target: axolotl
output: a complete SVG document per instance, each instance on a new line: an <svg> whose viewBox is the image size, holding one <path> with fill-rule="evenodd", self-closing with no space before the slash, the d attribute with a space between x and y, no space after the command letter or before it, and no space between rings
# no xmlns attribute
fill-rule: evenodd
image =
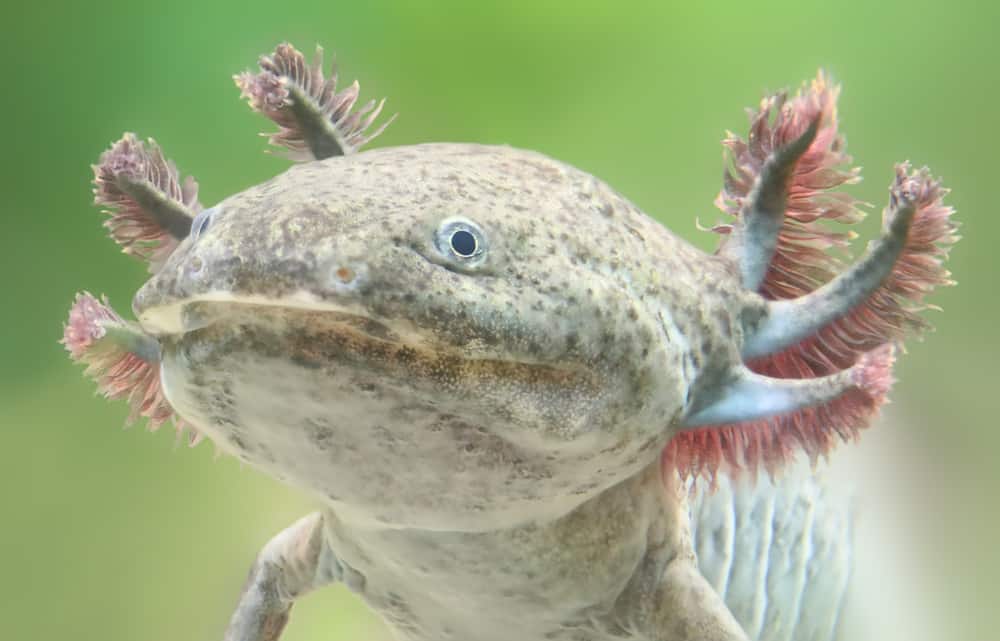
<svg viewBox="0 0 1000 641"><path fill-rule="evenodd" d="M281 126L271 140L304 163L207 208L156 144L126 133L95 165L95 200L108 214L104 224L123 250L148 262L152 275L134 297L132 322L90 294L78 294L62 341L108 397L128 399L132 415L156 427L168 420L256 469L311 493L322 506L267 542L256 561L224 638L230 641L277 640L296 598L338 581L358 593L403 640L725 641L834 638L850 582L851 532L844 502L827 497L811 470L839 441L853 441L886 401L896 345L922 327L923 298L937 285L950 283L941 262L957 237L944 190L928 171L897 165L880 238L849 268L832 253L851 238L826 224L860 220L862 205L836 188L858 180L837 129L837 87L822 73L798 92L769 95L751 115L750 136L725 138L728 159L718 205L729 218L713 228L723 240L709 255L675 236L598 178L539 153L502 146L430 143L364 151L383 103L356 106L358 83L339 91L322 67L285 43L260 61L261 71L234 77L251 105Z"/></svg>

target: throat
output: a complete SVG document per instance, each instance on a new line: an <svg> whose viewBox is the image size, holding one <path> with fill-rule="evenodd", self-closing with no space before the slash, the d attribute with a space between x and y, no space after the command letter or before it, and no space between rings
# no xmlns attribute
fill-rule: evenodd
<svg viewBox="0 0 1000 641"><path fill-rule="evenodd" d="M345 563L365 577L362 596L372 607L405 630L419 631L417 638L445 638L449 628L456 638L492 639L488 630L496 630L496 640L515 638L556 638L568 628L587 629L594 624L592 613L609 614L628 584L642 574L655 575L669 559L662 555L676 547L685 533L674 529L681 505L665 499L659 466L654 464L623 482L604 491L563 514L537 519L529 524L479 532L458 532L368 527L345 521L336 509L328 515L330 545Z"/></svg>

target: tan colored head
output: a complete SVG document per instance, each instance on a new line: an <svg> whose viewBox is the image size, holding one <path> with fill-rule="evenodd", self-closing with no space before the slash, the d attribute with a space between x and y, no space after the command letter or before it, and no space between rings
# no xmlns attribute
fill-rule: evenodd
<svg viewBox="0 0 1000 641"><path fill-rule="evenodd" d="M533 152L471 145L423 145L374 151L305 164L203 211L165 264L134 298L134 310L144 329L162 343L164 388L171 405L187 420L243 459L336 500L377 508L378 517L411 523L410 508L441 524L442 511L465 515L528 510L537 502L577 500L609 486L654 461L688 407L695 378L711 366L720 371L739 361L736 311L745 304L735 268L684 244L594 177Z"/></svg>

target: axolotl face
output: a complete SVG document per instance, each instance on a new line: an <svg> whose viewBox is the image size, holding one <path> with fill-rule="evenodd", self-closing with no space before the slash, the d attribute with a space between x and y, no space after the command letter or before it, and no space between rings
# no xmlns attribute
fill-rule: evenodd
<svg viewBox="0 0 1000 641"><path fill-rule="evenodd" d="M687 246L593 176L537 154L503 147L434 144L380 150L304 164L203 211L165 265L136 295L133 306L144 330L160 341L162 388L175 411L225 450L265 472L321 495L345 514L391 525L471 529L503 527L574 505L656 461L690 401L694 384L738 361L739 329L733 315L745 296L730 265Z"/></svg>

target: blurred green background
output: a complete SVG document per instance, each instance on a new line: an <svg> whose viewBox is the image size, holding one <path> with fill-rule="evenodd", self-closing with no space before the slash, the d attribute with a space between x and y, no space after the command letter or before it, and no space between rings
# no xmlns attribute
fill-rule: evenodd
<svg viewBox="0 0 1000 641"><path fill-rule="evenodd" d="M0 335L0 554L0 618L4 640L219 640L250 562L265 540L310 508L305 498L230 460L215 460L211 444L192 450L176 446L171 432L120 431L126 407L101 401L56 343L74 291L106 293L123 312L145 275L143 265L119 254L100 228L102 218L90 204L90 163L125 130L156 138L183 171L199 178L206 205L276 174L287 162L261 153L268 124L242 104L229 77L286 38L307 51L320 42L342 62L342 79L360 78L364 97L386 96L399 118L376 143L381 146L445 140L505 143L544 151L602 177L680 234L709 249L715 239L695 229L695 218L711 224L721 171L719 140L725 129L745 131L744 107L755 104L762 91L800 83L823 66L845 85L839 109L851 152L868 171L854 194L882 206L894 160L926 163L951 186L965 235L950 264L960 284L933 297L947 311L931 315L939 330L924 343L913 343L898 369L893 413L904 422L910 467L916 471L928 556L958 622L950 638L993 639L1000 572L997 450L998 289L996 155L1000 11L995 4L967 1L644 3L535 2L241 2L6 3L0 11L4 73L3 119L2 324ZM303 600L287 632L288 641L386 638L381 626L338 587ZM869 237L878 229L874 216L858 231Z"/></svg>

